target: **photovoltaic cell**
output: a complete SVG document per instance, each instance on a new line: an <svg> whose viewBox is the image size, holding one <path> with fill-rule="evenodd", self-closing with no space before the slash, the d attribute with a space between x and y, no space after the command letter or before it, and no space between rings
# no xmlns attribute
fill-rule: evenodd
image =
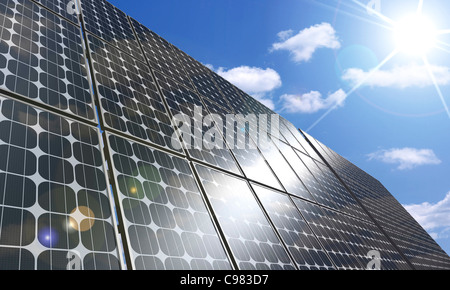
<svg viewBox="0 0 450 290"><path fill-rule="evenodd" d="M211 75L214 81L221 91L228 103L234 113L237 114L247 115L252 113L252 112L243 100L241 96L238 92L235 86L225 79L217 74L218 73L211 72Z"/></svg>
<svg viewBox="0 0 450 290"><path fill-rule="evenodd" d="M155 70L166 75L181 84L191 89L194 88L190 80L179 61L172 45L164 39L134 19L130 18L132 24L143 49L146 57L149 62L151 67Z"/></svg>
<svg viewBox="0 0 450 290"><path fill-rule="evenodd" d="M239 144L237 148L233 149L232 150L240 166L244 172L247 178L265 184L274 188L282 190L282 188L278 180L269 166L266 161L261 154L257 149L247 148L243 144Z"/></svg>
<svg viewBox="0 0 450 290"><path fill-rule="evenodd" d="M301 153L296 153L315 178L322 186L327 193L329 197L333 200L334 204L338 210L355 216L361 218L369 220L371 219L365 214L363 210L356 201L351 195L344 187L342 184L330 170L330 169L320 162L316 161L308 156Z"/></svg>
<svg viewBox="0 0 450 290"><path fill-rule="evenodd" d="M221 90L217 86L214 81L210 73L209 69L185 53L175 48L175 52L176 52L192 82L202 98L205 98L218 104L227 110L231 112L231 108L227 101L222 94Z"/></svg>
<svg viewBox="0 0 450 290"><path fill-rule="evenodd" d="M324 210L334 226L339 232L343 239L350 242L355 253L362 257L366 256L365 261L363 258L363 264L369 265L372 258L368 253L373 250L380 252L380 264L381 270L410 270L410 268L398 252L374 223L370 221L364 221L359 219L326 209Z"/></svg>
<svg viewBox="0 0 450 290"><path fill-rule="evenodd" d="M287 246L299 269L302 270L331 270L335 269L333 264L325 252L317 239L293 203L288 196L260 186L252 184L252 186L282 239Z"/></svg>
<svg viewBox="0 0 450 290"><path fill-rule="evenodd" d="M240 270L294 270L295 268L285 249L278 238L258 204L247 182L215 170L200 165L196 165L196 170L198 173L203 186L235 259L237 262Z"/></svg>
<svg viewBox="0 0 450 290"><path fill-rule="evenodd" d="M214 122L209 126L204 124L204 117L208 114L201 99L197 94L160 73L156 73L156 79L168 104L171 113L174 118L180 122L176 125L183 137L183 145L191 157L198 160L237 174L241 174L232 155L226 146L218 127L216 127Z"/></svg>
<svg viewBox="0 0 450 290"><path fill-rule="evenodd" d="M78 17L76 3L75 5L76 0L33 0L36 2L49 9L59 15L71 21L76 24L79 24L79 20Z"/></svg>
<svg viewBox="0 0 450 290"><path fill-rule="evenodd" d="M331 198L323 187L312 174L299 157L296 152L296 150L283 142L277 142L276 144L282 154L291 166L297 175L314 198L316 202L328 206L332 208L336 208L336 206ZM298 154L303 154L299 152Z"/></svg>
<svg viewBox="0 0 450 290"><path fill-rule="evenodd" d="M289 164L272 141L269 142L265 143L265 146L260 147L263 155L273 170L283 186L287 192L296 196L313 201L316 201L306 188L300 179L296 174Z"/></svg>
<svg viewBox="0 0 450 290"><path fill-rule="evenodd" d="M105 127L121 132L152 143L170 150L175 150L181 152L179 141L158 90L157 86L147 65L122 52L111 45L89 34L88 38L97 92L100 98L101 110Z"/></svg>
<svg viewBox="0 0 450 290"><path fill-rule="evenodd" d="M351 241L344 240L340 235L338 230L335 226L332 221L319 205L314 204L295 198L293 198L295 204L307 222L329 256L338 269L343 270L365 269L365 265L370 261L366 262L365 257L354 253L352 249L353 245Z"/></svg>
<svg viewBox="0 0 450 290"><path fill-rule="evenodd" d="M306 153L306 152L305 148L301 145L297 138L293 135L291 130L289 128L292 124L288 121L282 118L281 117L279 128L280 126L280 134L286 141L289 145L304 153Z"/></svg>
<svg viewBox="0 0 450 290"><path fill-rule="evenodd" d="M397 245L397 249L401 251L415 269L448 269L450 264L450 258L430 236L380 182L338 154L334 151L305 132L301 132L308 139L337 173L351 191L355 195L388 237Z"/></svg>
<svg viewBox="0 0 450 290"><path fill-rule="evenodd" d="M91 121L96 122L89 82L87 76L86 64L80 28L43 8L29 0L5 0L0 3L0 60L0 88L22 96L53 107L59 110Z"/></svg>
<svg viewBox="0 0 450 290"><path fill-rule="evenodd" d="M126 14L106 1L100 0L83 0L81 3L83 19L85 24L85 29L90 32L115 46L136 58L141 60L145 60L140 49L139 43L135 36L131 25Z"/></svg>
<svg viewBox="0 0 450 290"><path fill-rule="evenodd" d="M98 129L0 96L0 258L0 268L12 270L26 269L51 270L81 269L90 270L120 269L121 267L116 239L116 234L104 169L104 164L99 142Z"/></svg>
<svg viewBox="0 0 450 290"><path fill-rule="evenodd" d="M184 159L151 148L138 143L129 141L112 134L107 134L109 147L124 225L128 242L132 265L132 269L143 270L219 270L232 269L208 212L204 201L196 183L188 162Z"/></svg>
<svg viewBox="0 0 450 290"><path fill-rule="evenodd" d="M224 270L237 266L241 270L290 269L366 269L372 261L371 251L380 252L380 269L450 269L450 258L398 202L381 183L241 90L111 4L102 0L3 0L0 4L0 190L0 269L87 269L120 269L123 265L116 225L116 217L122 231L126 257L131 269ZM100 130L104 130L108 163L104 159L99 129L92 127L96 120L92 88L97 98ZM116 191L118 217L110 201L110 187ZM82 18L78 17L74 2L81 2ZM108 165L111 174L106 178L105 169Z"/></svg>

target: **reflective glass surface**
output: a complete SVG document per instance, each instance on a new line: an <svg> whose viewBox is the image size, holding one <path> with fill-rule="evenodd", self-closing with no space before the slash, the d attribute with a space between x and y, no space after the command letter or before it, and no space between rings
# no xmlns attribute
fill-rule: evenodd
<svg viewBox="0 0 450 290"><path fill-rule="evenodd" d="M120 264L116 236L115 223L113 219L98 132L96 128L58 116L0 96L0 262L0 269L16 270L23 269L56 270L77 269L93 270L120 269Z"/></svg>
<svg viewBox="0 0 450 290"><path fill-rule="evenodd" d="M136 32L137 38L142 46L146 57L153 69L171 78L181 84L191 89L194 88L189 78L183 68L172 45L164 39L148 28L139 23L136 19L131 19L131 22Z"/></svg>
<svg viewBox="0 0 450 290"><path fill-rule="evenodd" d="M301 133L315 146L322 156L344 182L347 187L360 202L390 241L396 245L396 250L401 252L403 260L407 259L410 267L423 270L430 269L440 270L450 268L450 258L433 239L392 195L380 182L328 147L305 132Z"/></svg>
<svg viewBox="0 0 450 290"><path fill-rule="evenodd" d="M181 151L178 138L173 127L158 90L156 83L153 79L150 69L146 64L135 59L109 44L93 36L88 34L89 45L93 66L94 75L97 86L97 91L100 98L101 110L106 127L171 150Z"/></svg>
<svg viewBox="0 0 450 290"><path fill-rule="evenodd" d="M295 269L293 263L258 204L247 182L218 171L200 165L196 165L196 169L200 177L201 182L203 186L228 243L230 247L235 260L237 261L239 269L244 270L291 270Z"/></svg>
<svg viewBox="0 0 450 290"><path fill-rule="evenodd" d="M133 29L126 14L108 2L103 0L82 0L81 5L84 24L86 30L103 39L136 58L141 60L145 60L140 48L139 42L135 36Z"/></svg>
<svg viewBox="0 0 450 290"><path fill-rule="evenodd" d="M157 80L162 90L163 95L166 99L171 113L174 119L177 123L178 132L182 135L183 146L191 157L195 159L240 175L240 172L232 155L225 143L220 131L220 127L217 127L213 119L208 125L204 118L209 112L205 110L202 100L194 91L190 90L167 77L159 73L156 73Z"/></svg>
<svg viewBox="0 0 450 290"><path fill-rule="evenodd" d="M321 245L289 197L285 195L263 187L253 184L252 186L282 239L287 246L299 269L302 270L331 270L335 269L333 264L323 249Z"/></svg>
<svg viewBox="0 0 450 290"><path fill-rule="evenodd" d="M132 142L114 135L108 134L108 140L120 204L132 265L132 269L143 270L217 270L232 269L228 259L206 207L194 178L188 162L184 159L159 151L138 143Z"/></svg>
<svg viewBox="0 0 450 290"><path fill-rule="evenodd" d="M0 3L0 62L0 88L1 88L29 99L45 104L63 112L78 116L93 122L96 122L89 82L87 75L86 64L80 28L29 0L5 0Z"/></svg>
<svg viewBox="0 0 450 290"><path fill-rule="evenodd" d="M79 22L78 16L79 10L78 12L75 2L77 1L73 0L70 1L66 0L35 0L35 1L59 15L66 18L76 24L80 23Z"/></svg>

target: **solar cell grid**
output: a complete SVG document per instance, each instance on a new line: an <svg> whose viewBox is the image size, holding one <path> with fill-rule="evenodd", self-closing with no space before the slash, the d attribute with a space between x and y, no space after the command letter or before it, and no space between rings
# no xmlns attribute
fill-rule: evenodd
<svg viewBox="0 0 450 290"><path fill-rule="evenodd" d="M0 88L37 102L45 104L63 112L86 119L92 122L97 122L93 107L93 103L87 73L81 34L79 27L61 18L31 1L27 0L5 0L0 3L0 60Z"/></svg>
<svg viewBox="0 0 450 290"><path fill-rule="evenodd" d="M361 218L370 219L364 212L362 208L358 205L354 199L341 183L327 167L321 163L316 161L308 156L301 153L296 153L315 178L322 186L327 193L333 201L337 209L346 213L354 215Z"/></svg>
<svg viewBox="0 0 450 290"><path fill-rule="evenodd" d="M369 251L381 252L381 269L449 269L450 258L398 202L380 182L249 95L105 0L2 0L0 7L0 269L91 270L122 269L123 265L121 247L118 243L120 227L128 268L143 270L228 270L236 267L241 270L364 269L373 261ZM110 199L111 187L115 192L117 213ZM74 2L81 3L82 17L78 17ZM99 129L93 126L98 122L94 106L98 106ZM103 145L99 130L103 130Z"/></svg>
<svg viewBox="0 0 450 290"><path fill-rule="evenodd" d="M222 77L217 74L218 73L210 72L211 76L216 84L222 92L229 105L232 109L235 114L239 114L246 115L253 113L252 112L245 103L233 84L226 80Z"/></svg>
<svg viewBox="0 0 450 290"><path fill-rule="evenodd" d="M77 9L76 5L75 0L70 1L66 0L32 0L51 10L57 14L71 21L76 24L79 24Z"/></svg>
<svg viewBox="0 0 450 290"><path fill-rule="evenodd" d="M297 265L300 270L331 270L336 269L332 263L315 236L288 196L260 186L252 184L252 186L282 239L288 248Z"/></svg>
<svg viewBox="0 0 450 290"><path fill-rule="evenodd" d="M296 198L293 198L295 204L300 211L321 243L335 265L339 269L343 269L347 270L352 269L364 269L366 264L361 264L361 260L364 258L354 252L354 250L352 242L344 240L340 235L338 229L334 226L332 221L320 205L316 205Z"/></svg>
<svg viewBox="0 0 450 290"><path fill-rule="evenodd" d="M100 105L105 127L127 134L170 150L181 152L179 141L158 90L157 86L147 65L122 52L111 45L89 34L87 38L89 43L95 81L100 101Z"/></svg>
<svg viewBox="0 0 450 290"><path fill-rule="evenodd" d="M295 151L296 150L283 142L277 142L276 144L285 158L294 170L305 186L314 198L316 202L328 206L332 208L337 208L334 202L323 187L321 183L317 180L305 165L299 157ZM300 151L298 154L301 154Z"/></svg>
<svg viewBox="0 0 450 290"><path fill-rule="evenodd" d="M271 140L267 140L269 141L263 145L265 146L260 147L262 154L287 192L291 194L295 195L299 197L314 201L314 199L302 182L290 166L288 162L284 159L283 155L279 152L277 147L273 144Z"/></svg>
<svg viewBox="0 0 450 290"><path fill-rule="evenodd" d="M262 211L254 197L247 182L245 181L200 165L196 165L196 171L198 172L201 183L210 202L229 245L240 270L294 270L295 268L289 256Z"/></svg>
<svg viewBox="0 0 450 290"><path fill-rule="evenodd" d="M196 89L202 97L210 100L229 110L231 110L230 106L224 97L221 91L217 86L213 79L212 74L209 69L208 69L203 65L178 49L175 50L179 58Z"/></svg>
<svg viewBox="0 0 450 290"><path fill-rule="evenodd" d="M231 150L247 178L267 185L277 189L282 190L282 188L278 179L274 174L272 169L264 158L261 153L257 148L255 143L251 140L247 132L240 132L243 138L237 138L236 142L237 144Z"/></svg>
<svg viewBox="0 0 450 290"><path fill-rule="evenodd" d="M28 269L55 270L78 269L92 270L97 269L121 269L116 237L116 232L105 175L103 156L100 147L98 129L0 96L0 191L0 268L9 270ZM10 255L24 255L20 260L10 259Z"/></svg>
<svg viewBox="0 0 450 290"><path fill-rule="evenodd" d="M108 2L103 0L83 0L81 3L82 12L85 29L129 54L138 59L144 60L138 40L136 38L132 27L128 20L128 16L123 12Z"/></svg>
<svg viewBox="0 0 450 290"><path fill-rule="evenodd" d="M231 265L222 246L192 173L187 160L171 155L136 142L131 142L121 137L107 133L108 145L114 171L126 235L129 247L132 269L145 270L218 270L231 269Z"/></svg>
<svg viewBox="0 0 450 290"><path fill-rule="evenodd" d="M159 83L172 115L179 123L175 125L181 130L178 131L185 132L183 136L184 147L191 157L201 161L237 174L241 173L237 166L233 157L225 144L223 137L220 133L221 128L216 126L214 122L209 125L204 123L204 117L210 113L206 111L201 98L194 92L159 73L155 73L158 83ZM182 126L186 126L184 130Z"/></svg>
<svg viewBox="0 0 450 290"><path fill-rule="evenodd" d="M190 80L179 61L172 45L164 39L134 19L130 18L130 20L135 31L138 39L141 45L147 60L149 61L151 67L158 72L162 73L183 85L191 89L194 88Z"/></svg>

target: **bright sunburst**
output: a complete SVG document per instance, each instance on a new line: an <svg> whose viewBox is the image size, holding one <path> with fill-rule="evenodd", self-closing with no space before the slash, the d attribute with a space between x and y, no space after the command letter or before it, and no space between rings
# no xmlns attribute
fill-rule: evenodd
<svg viewBox="0 0 450 290"><path fill-rule="evenodd" d="M373 69L364 80L360 82L347 92L347 96L350 95L358 89L377 71L392 59L399 53L404 53L416 57L421 57L431 79L436 89L438 95L449 118L450 118L450 109L439 86L428 59L428 55L432 49L436 48L444 51L450 54L450 51L444 47L450 47L450 44L444 43L438 39L438 35L450 34L450 29L440 30L436 29L431 20L422 14L424 2L423 0L418 0L418 6L416 12L396 22L382 13L371 8L356 0L352 0L352 2L376 15L384 22L388 25L388 29L393 30L393 37L396 47L384 60L380 62L378 66ZM319 119L308 128L307 132L312 129L337 107L337 104L324 113Z"/></svg>
<svg viewBox="0 0 450 290"><path fill-rule="evenodd" d="M394 37L398 51L413 55L423 55L429 52L433 48L435 47L436 43L437 30L430 20L421 14L414 14L406 17L395 24L394 29Z"/></svg>

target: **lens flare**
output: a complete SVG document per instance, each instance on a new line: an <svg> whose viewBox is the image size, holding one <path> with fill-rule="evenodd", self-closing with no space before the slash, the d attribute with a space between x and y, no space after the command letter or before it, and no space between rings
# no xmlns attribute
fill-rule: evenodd
<svg viewBox="0 0 450 290"><path fill-rule="evenodd" d="M394 35L397 47L399 51L412 55L423 55L436 45L436 41L437 31L431 21L422 15L411 15L406 17L397 23L394 28Z"/></svg>
<svg viewBox="0 0 450 290"><path fill-rule="evenodd" d="M44 246L48 248L52 248L55 247L58 242L59 238L58 232L54 229L50 227L46 227L46 228L41 229L38 235L38 239L40 243Z"/></svg>
<svg viewBox="0 0 450 290"><path fill-rule="evenodd" d="M93 226L95 222L94 218L95 218L94 212L89 208L85 206L81 206L76 208L71 212L69 219L69 227L74 230L78 231L83 232L90 230Z"/></svg>

